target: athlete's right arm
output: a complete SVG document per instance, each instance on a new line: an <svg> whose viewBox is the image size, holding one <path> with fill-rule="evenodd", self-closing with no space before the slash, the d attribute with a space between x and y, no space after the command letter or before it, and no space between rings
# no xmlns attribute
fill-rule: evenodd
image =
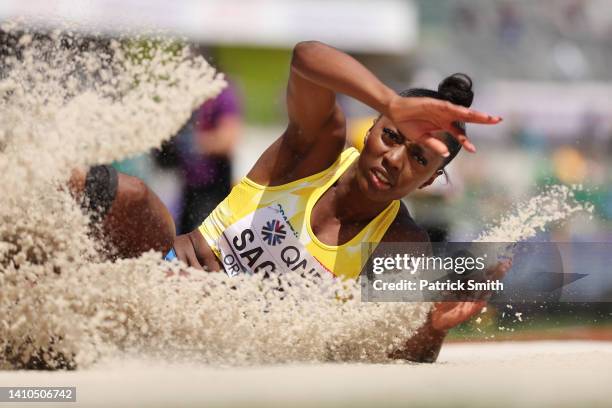
<svg viewBox="0 0 612 408"><path fill-rule="evenodd" d="M449 131L469 151L475 151L474 147L455 125L456 121L490 124L498 123L501 119L445 101L429 98L405 98L398 95L364 66L352 57L332 47L316 41L299 42L294 48L287 90L287 105L289 124L283 135L264 152L248 175L251 180L263 185L279 185L317 173L329 167L343 150L346 140L346 127L344 114L336 102L336 94L341 93L358 100L390 118L408 138L423 143L442 155L448 154L447 146L432 135L435 130Z"/></svg>
<svg viewBox="0 0 612 408"><path fill-rule="evenodd" d="M394 91L381 82L376 76L360 63L349 55L322 43L314 41L298 43L294 48L287 94L287 105L290 123L298 131L287 134L288 138L299 145L316 143L318 138L322 137L320 131L326 127L328 123L336 120L339 108L336 103L335 94L340 93L345 94L362 102L379 112L385 112L391 101L397 95Z"/></svg>
<svg viewBox="0 0 612 408"><path fill-rule="evenodd" d="M485 124L497 124L501 118L432 98L407 98L397 95L395 91L383 84L376 76L360 63L348 55L322 43L310 41L297 44L294 49L287 95L287 104L290 122L288 132L284 135L288 144L298 149L317 144L320 139L329 139L329 124L337 124L339 108L335 105L335 93L342 93L362 102L391 119L408 138L423 143L442 155L448 153L448 147L431 135L433 131L440 130L450 132L468 151L475 152L474 147L460 129L455 126L455 121ZM415 121L425 122L428 126L415 126Z"/></svg>

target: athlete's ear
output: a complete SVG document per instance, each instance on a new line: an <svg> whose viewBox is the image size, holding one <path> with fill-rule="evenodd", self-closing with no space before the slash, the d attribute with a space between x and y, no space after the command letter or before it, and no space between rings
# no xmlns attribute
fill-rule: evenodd
<svg viewBox="0 0 612 408"><path fill-rule="evenodd" d="M424 188L432 184L438 176L439 176L445 173L444 172L442 169L439 169L426 181L418 188L420 189Z"/></svg>

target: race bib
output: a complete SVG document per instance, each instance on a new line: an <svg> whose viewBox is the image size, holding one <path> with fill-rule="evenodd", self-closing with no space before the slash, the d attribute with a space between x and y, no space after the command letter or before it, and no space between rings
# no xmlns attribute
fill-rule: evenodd
<svg viewBox="0 0 612 408"><path fill-rule="evenodd" d="M326 270L306 249L297 237L296 233L288 222L280 205L276 205L259 209L241 219L227 228L217 242L217 247L221 253L221 260L227 274L232 277L240 273L291 271L325 274Z"/></svg>

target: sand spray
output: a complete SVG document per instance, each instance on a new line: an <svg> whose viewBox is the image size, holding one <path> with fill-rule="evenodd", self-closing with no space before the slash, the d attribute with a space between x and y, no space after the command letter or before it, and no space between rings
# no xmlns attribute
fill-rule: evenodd
<svg viewBox="0 0 612 408"><path fill-rule="evenodd" d="M0 172L3 182L0 197L0 369L31 367L50 368L85 368L107 357L123 354L224 365L243 365L292 362L351 361L382 362L423 324L431 307L430 303L361 303L359 283L335 279L330 276L316 277L282 273L269 280L257 275L229 278L224 274L188 270L188 276L166 276L169 270L179 272L180 264L163 262L159 253L147 253L136 259L107 261L101 247L89 234L88 219L64 187L72 168L123 159L157 146L177 132L201 103L217 95L225 85L224 77L179 41L152 37L106 39L79 36L67 28L42 34L30 32L22 24L12 23L2 26L3 47L0 51ZM557 186L537 196L478 238L485 241L515 241L524 239L553 221L559 221L584 208L572 201L570 188Z"/></svg>

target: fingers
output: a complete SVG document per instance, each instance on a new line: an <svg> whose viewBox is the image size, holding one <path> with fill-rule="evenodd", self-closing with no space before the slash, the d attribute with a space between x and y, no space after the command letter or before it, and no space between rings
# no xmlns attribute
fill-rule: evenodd
<svg viewBox="0 0 612 408"><path fill-rule="evenodd" d="M470 317L471 317L480 312L486 305L486 301L476 301L474 302L465 302L464 304L467 310L466 311L466 315Z"/></svg>
<svg viewBox="0 0 612 408"><path fill-rule="evenodd" d="M446 145L440 140L436 138L430 134L426 134L419 142L443 157L449 157L450 153Z"/></svg>
<svg viewBox="0 0 612 408"><path fill-rule="evenodd" d="M463 109L467 109L467 112L461 112L459 116L456 116L462 121L468 123L485 124L489 124L491 125L500 123L503 119L499 116L493 116L485 113L470 109L465 108Z"/></svg>
<svg viewBox="0 0 612 408"><path fill-rule="evenodd" d="M205 270L204 269L198 260L193 249L191 251L186 252L187 258L187 262L188 266L201 270Z"/></svg>
<svg viewBox="0 0 612 408"><path fill-rule="evenodd" d="M178 248L176 249L177 257L183 262L189 266L200 270L204 269L198 260L192 248L190 250L188 247L180 250Z"/></svg>
<svg viewBox="0 0 612 408"><path fill-rule="evenodd" d="M499 262L494 266L490 268L485 271L483 279L478 280L478 282L484 282L484 278L488 281L497 281L501 280L512 266L512 262L510 259L506 259ZM478 291L470 291L468 294L468 298L475 301L486 301L496 292L488 289Z"/></svg>
<svg viewBox="0 0 612 408"><path fill-rule="evenodd" d="M455 307L457 302L455 301L442 301L440 302L436 302L434 306L437 312L445 312L451 310Z"/></svg>
<svg viewBox="0 0 612 408"><path fill-rule="evenodd" d="M431 324L434 329L441 330L448 330L466 321L482 310L486 305L486 301L466 301L464 302L458 302L436 303L435 307L431 315Z"/></svg>
<svg viewBox="0 0 612 408"><path fill-rule="evenodd" d="M464 133L465 132L453 123L452 125L445 130L450 133L466 150L472 153L476 152L475 146L470 142L468 138Z"/></svg>
<svg viewBox="0 0 612 408"><path fill-rule="evenodd" d="M511 260L504 260L497 263L496 265L489 268L484 272L484 276L476 281L478 282L491 281L501 280L505 275L510 268L512 264ZM487 300L496 292L489 289L484 289L477 291L469 291L468 297L474 300Z"/></svg>
<svg viewBox="0 0 612 408"><path fill-rule="evenodd" d="M174 245L175 251L178 258L189 266L200 270L204 269L198 260L192 243L188 236L184 235L176 237Z"/></svg>
<svg viewBox="0 0 612 408"><path fill-rule="evenodd" d="M455 126L455 123L460 122L483 124L496 124L502 121L501 117L491 115L446 101L439 100L432 98L407 98L409 103L402 112L391 119L400 124L414 121L426 122L430 125L426 129L421 126L413 126L412 133L418 140L438 154L444 157L448 157L448 148L444 146L433 139L430 134L434 129L447 131L452 134L467 151L472 152L476 151L475 147L466 136L464 131ZM412 132L408 131L403 133L408 135Z"/></svg>
<svg viewBox="0 0 612 408"><path fill-rule="evenodd" d="M476 110L453 104L451 102L435 100L434 104L439 111L452 121L457 121L480 124L496 124L504 120L499 116L493 116Z"/></svg>
<svg viewBox="0 0 612 408"><path fill-rule="evenodd" d="M455 125L456 122L462 122L482 124L496 124L502 121L502 117L494 116L475 110L453 104L450 102L431 99L428 104L426 116L433 115L438 116L437 121L432 118L422 118L424 119L439 123L450 123L450 126L445 126L445 130L453 135L466 150L473 153L476 153L476 148L469 140L462 130ZM438 150L434 150L440 154L444 153L437 149Z"/></svg>

